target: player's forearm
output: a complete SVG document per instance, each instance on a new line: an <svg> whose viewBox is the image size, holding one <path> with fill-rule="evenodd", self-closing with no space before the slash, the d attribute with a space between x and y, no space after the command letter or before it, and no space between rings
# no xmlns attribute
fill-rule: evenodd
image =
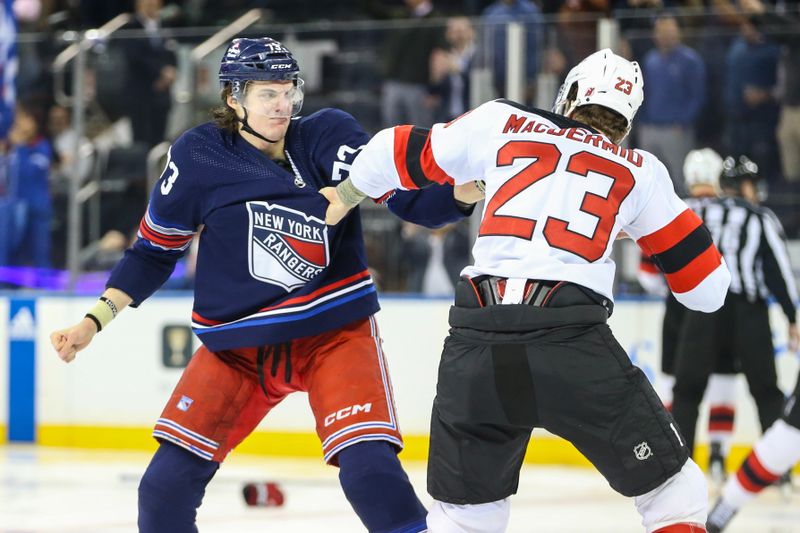
<svg viewBox="0 0 800 533"><path fill-rule="evenodd" d="M117 288L109 287L103 292L102 297L109 298L114 304L117 308L118 312L120 312L129 305L132 301L132 297L125 292Z"/></svg>
<svg viewBox="0 0 800 533"><path fill-rule="evenodd" d="M342 202L349 208L354 207L368 196L353 184L352 180L348 178L341 182L336 188L336 190Z"/></svg>
<svg viewBox="0 0 800 533"><path fill-rule="evenodd" d="M356 190L372 198L380 198L390 191L397 189L409 189L408 184L402 184L395 167L394 150L394 128L389 128L379 132L368 142L353 162L350 172L349 179Z"/></svg>
<svg viewBox="0 0 800 533"><path fill-rule="evenodd" d="M122 290L114 288L108 288L103 293L95 304L85 315L85 320L91 321L96 327L98 332L105 328L120 312L132 302L132 298Z"/></svg>

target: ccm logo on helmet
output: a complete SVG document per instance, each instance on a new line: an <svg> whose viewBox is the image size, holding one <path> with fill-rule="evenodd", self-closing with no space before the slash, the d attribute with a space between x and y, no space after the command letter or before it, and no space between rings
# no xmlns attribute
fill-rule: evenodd
<svg viewBox="0 0 800 533"><path fill-rule="evenodd" d="M324 420L325 427L329 426L337 420L341 420L350 416L362 412L369 413L372 407L371 403L367 403L362 405L357 404L343 408L326 416Z"/></svg>
<svg viewBox="0 0 800 533"><path fill-rule="evenodd" d="M272 64L270 67L271 70L277 70L288 69L292 68L292 65L287 63L279 63L277 64Z"/></svg>

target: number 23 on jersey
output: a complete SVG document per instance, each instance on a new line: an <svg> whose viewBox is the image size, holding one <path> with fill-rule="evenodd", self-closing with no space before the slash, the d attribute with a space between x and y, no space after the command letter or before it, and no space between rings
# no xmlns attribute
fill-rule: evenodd
<svg viewBox="0 0 800 533"><path fill-rule="evenodd" d="M584 151L571 155L566 166L566 172L586 177L592 172L611 178L612 184L607 198L586 191L579 206L581 211L597 217L598 221L591 237L568 229L569 221L549 216L544 219L543 235L549 246L570 252L592 263L603 257L621 204L633 188L635 183L633 175L627 167L590 152ZM537 182L555 174L562 155L556 145L534 141L510 141L498 150L496 163L498 168L510 166L519 158L536 159L501 185L489 201L479 232L479 237L490 236L505 236L531 240L538 221L532 218L508 215L498 215L497 211L513 198Z"/></svg>

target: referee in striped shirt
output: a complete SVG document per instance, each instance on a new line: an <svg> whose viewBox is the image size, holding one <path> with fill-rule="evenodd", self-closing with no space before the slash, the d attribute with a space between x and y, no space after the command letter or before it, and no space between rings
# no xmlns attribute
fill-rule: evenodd
<svg viewBox="0 0 800 533"><path fill-rule="evenodd" d="M797 289L789 260L782 228L776 216L769 210L757 205L758 167L742 155L738 160L730 157L725 160L720 181L724 195L722 199L704 204L698 214L704 221L726 262L732 277L726 303L717 312L707 314L688 311L677 341L674 394L672 414L678 424L690 450L693 450L698 410L710 375L720 358L728 358L737 370L745 375L752 395L756 403L762 429L769 427L780 415L785 397L778 387L767 300L770 294L779 302L789 322L788 337L790 350L796 350L799 340L796 318Z"/></svg>

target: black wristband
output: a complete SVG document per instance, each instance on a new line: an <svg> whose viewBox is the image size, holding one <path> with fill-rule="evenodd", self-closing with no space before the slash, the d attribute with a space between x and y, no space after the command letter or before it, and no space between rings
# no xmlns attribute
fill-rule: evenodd
<svg viewBox="0 0 800 533"><path fill-rule="evenodd" d="M88 312L85 316L85 317L90 319L95 323L97 330L98 334L102 329L102 326L99 320L93 314L89 313Z"/></svg>
<svg viewBox="0 0 800 533"><path fill-rule="evenodd" d="M109 307L112 312L112 317L116 317L117 313L118 315L118 310L116 306L112 300L104 296L100 296L99 300L105 303Z"/></svg>

